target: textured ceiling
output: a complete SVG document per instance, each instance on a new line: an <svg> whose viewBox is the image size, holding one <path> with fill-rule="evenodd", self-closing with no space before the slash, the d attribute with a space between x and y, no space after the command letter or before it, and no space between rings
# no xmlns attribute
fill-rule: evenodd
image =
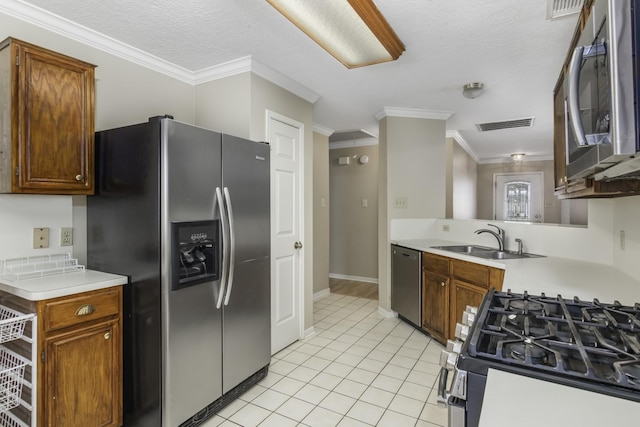
<svg viewBox="0 0 640 427"><path fill-rule="evenodd" d="M576 15L551 21L545 19L547 1L543 0L502 0L480 1L458 0L376 0L376 4L406 46L406 52L395 62L348 70L262 0L153 0L27 0L31 4L141 50L190 71L195 72L249 55L320 95L314 107L314 123L336 131L362 129L377 135L377 122L374 115L384 107L450 111L454 113L447 122L447 130L457 131L480 160L506 158L511 152L525 152L531 155L552 157L553 90L577 20ZM509 120L535 116L534 127L478 133L475 123ZM477 99L466 99L460 94L463 84L476 81L485 83L485 94Z"/></svg>

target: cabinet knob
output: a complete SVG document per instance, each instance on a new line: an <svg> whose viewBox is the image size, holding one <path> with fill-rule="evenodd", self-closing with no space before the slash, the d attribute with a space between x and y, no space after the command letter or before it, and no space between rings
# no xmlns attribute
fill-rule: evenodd
<svg viewBox="0 0 640 427"><path fill-rule="evenodd" d="M83 176L81 174L77 174L79 175L76 175L75 179L77 180L75 181L83 181Z"/></svg>
<svg viewBox="0 0 640 427"><path fill-rule="evenodd" d="M111 332L106 332L104 335L104 339L107 340L109 340L111 336L110 333Z"/></svg>
<svg viewBox="0 0 640 427"><path fill-rule="evenodd" d="M441 283L441 287L444 287L445 286L445 282L443 280Z"/></svg>

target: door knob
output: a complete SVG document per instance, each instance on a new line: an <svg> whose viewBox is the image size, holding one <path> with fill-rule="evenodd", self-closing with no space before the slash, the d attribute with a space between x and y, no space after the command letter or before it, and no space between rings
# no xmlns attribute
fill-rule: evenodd
<svg viewBox="0 0 640 427"><path fill-rule="evenodd" d="M294 248L297 249L301 249L303 246L301 242L299 241L298 241L294 243Z"/></svg>

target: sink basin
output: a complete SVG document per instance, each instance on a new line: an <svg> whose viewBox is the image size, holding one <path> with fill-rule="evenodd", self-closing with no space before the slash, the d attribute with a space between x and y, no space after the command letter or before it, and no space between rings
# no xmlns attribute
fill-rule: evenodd
<svg viewBox="0 0 640 427"><path fill-rule="evenodd" d="M486 259L510 259L533 258L542 257L544 256L528 253L524 253L518 254L517 252L507 251L503 251L493 248L471 245L451 245L449 246L431 246L435 249L439 249L456 253L468 255Z"/></svg>

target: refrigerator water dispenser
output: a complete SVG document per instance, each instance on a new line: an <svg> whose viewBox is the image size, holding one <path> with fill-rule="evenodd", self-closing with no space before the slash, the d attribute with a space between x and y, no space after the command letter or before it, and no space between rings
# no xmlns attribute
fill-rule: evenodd
<svg viewBox="0 0 640 427"><path fill-rule="evenodd" d="M204 221L172 222L172 228L173 278L171 290L181 289L207 281L214 281L219 279L219 220L205 220Z"/></svg>

